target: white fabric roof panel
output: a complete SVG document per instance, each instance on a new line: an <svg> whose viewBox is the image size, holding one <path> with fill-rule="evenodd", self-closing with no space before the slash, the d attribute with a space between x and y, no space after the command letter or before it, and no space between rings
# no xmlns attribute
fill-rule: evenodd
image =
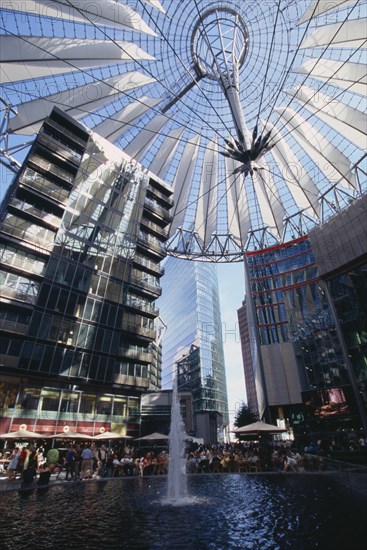
<svg viewBox="0 0 367 550"><path fill-rule="evenodd" d="M124 149L125 153L131 157L138 161L143 157L146 151L152 142L152 141L156 139L159 133L168 120L168 117L165 115L159 115L150 120L146 125L139 133Z"/></svg>
<svg viewBox="0 0 367 550"><path fill-rule="evenodd" d="M136 101L128 105L101 123L93 127L93 131L94 131L103 137L113 142L122 135L125 130L130 127L133 122L139 118L146 112L157 105L161 100L159 99L151 98L147 96L142 96Z"/></svg>
<svg viewBox="0 0 367 550"><path fill-rule="evenodd" d="M3 4L3 9L7 8L16 11L39 14L45 17L50 17L75 22L87 23L92 23L99 26L107 26L119 29L124 28L156 36L156 34L131 7L112 0L105 0L98 2L92 2L89 0L52 0L20 0L7 0Z"/></svg>
<svg viewBox="0 0 367 550"><path fill-rule="evenodd" d="M344 136L358 147L364 142L366 146L367 114L320 92L305 86L303 86L297 90L293 89L285 91L301 104L306 106L311 112L317 114L318 117ZM322 109L319 108L321 103Z"/></svg>
<svg viewBox="0 0 367 550"><path fill-rule="evenodd" d="M160 12L165 13L165 10L159 1L160 0L142 0L146 3L159 10Z"/></svg>
<svg viewBox="0 0 367 550"><path fill-rule="evenodd" d="M20 104L17 108L18 112L17 116L10 120L9 127L9 131L30 135L37 132L42 122L50 113L54 105L59 107L72 116L79 118L111 101L113 95L125 92L134 88L140 87L155 80L135 71L109 78L102 82L93 82L89 84L77 87L72 89L72 93L68 90L54 94L32 101Z"/></svg>
<svg viewBox="0 0 367 550"><path fill-rule="evenodd" d="M332 143L312 126L294 110L290 108L285 108L284 111L281 107L274 110L282 114L280 117L283 122L293 128L292 134L294 139L299 142L312 160L317 163L319 168L330 182L339 183L349 188L355 188L355 176L351 171L351 164L349 159Z"/></svg>
<svg viewBox="0 0 367 550"><path fill-rule="evenodd" d="M355 0L335 0L331 1L323 0L313 0L310 5L302 17L299 19L298 24L303 23L328 11L336 8L344 4L348 4L355 3Z"/></svg>
<svg viewBox="0 0 367 550"><path fill-rule="evenodd" d="M252 179L262 218L264 225L270 227L277 236L278 238L280 237L279 232L277 229L277 224L270 204L268 195L269 191L266 188L264 184L264 179L260 177L259 173L258 171L253 173Z"/></svg>
<svg viewBox="0 0 367 550"><path fill-rule="evenodd" d="M302 210L309 210L311 215L320 215L320 206L318 200L319 191L308 172L299 160L283 136L281 132L276 129L276 127L267 123L266 129L271 130L275 144L271 152L278 166L278 168L297 206Z"/></svg>
<svg viewBox="0 0 367 550"><path fill-rule="evenodd" d="M196 223L198 234L201 239L205 243L216 230L217 224L217 207L218 185L218 148L217 141L214 137L213 140L208 142L203 161L198 200L197 206Z"/></svg>
<svg viewBox="0 0 367 550"><path fill-rule="evenodd" d="M339 87L358 94L366 95L367 89L367 84L366 65L332 60L322 60L312 59L305 63L298 68L294 69L294 72L309 75L319 80L326 81Z"/></svg>
<svg viewBox="0 0 367 550"><path fill-rule="evenodd" d="M241 241L246 242L247 238L247 234L250 228L249 212L246 193L244 185L244 179L241 173L233 173L235 169L239 167L239 163L229 158L225 158L226 176L227 201L228 223L228 232L236 237L240 237Z"/></svg>
<svg viewBox="0 0 367 550"><path fill-rule="evenodd" d="M259 182L263 187L264 191L267 196L267 200L270 206L274 220L276 229L279 236L281 236L282 232L283 218L285 214L285 209L283 205L276 186L266 160L262 158L259 163L259 165L264 168L260 170L256 173L259 175ZM259 208L262 208L261 203Z"/></svg>
<svg viewBox="0 0 367 550"><path fill-rule="evenodd" d="M164 180L171 161L177 149L178 144L181 137L184 131L184 127L179 127L170 131L168 135L165 138L159 150L159 154L155 156L149 167L149 170L159 177Z"/></svg>
<svg viewBox="0 0 367 550"><path fill-rule="evenodd" d="M186 213L186 208L189 198L193 181L193 177L198 153L198 149L200 141L200 135L197 135L187 143L184 150L173 185L174 217L170 231L172 236L178 228L183 225L184 220Z"/></svg>
<svg viewBox="0 0 367 550"><path fill-rule="evenodd" d="M0 40L0 82L2 83L53 76L78 70L85 70L108 65L121 61L148 60L155 59L133 43L122 41L115 43L106 40L78 39L72 40L65 38L23 37L7 36L1 35Z"/></svg>
<svg viewBox="0 0 367 550"><path fill-rule="evenodd" d="M343 24L338 23L327 25L317 29L314 33L304 40L300 46L300 48L318 47L323 46L334 47L350 47L357 48L365 46L367 41L366 35L367 23L367 19L365 18L348 21Z"/></svg>

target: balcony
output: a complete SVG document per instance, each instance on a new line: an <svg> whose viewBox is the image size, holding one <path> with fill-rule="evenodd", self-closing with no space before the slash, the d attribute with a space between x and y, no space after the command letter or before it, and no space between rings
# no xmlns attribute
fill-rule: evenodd
<svg viewBox="0 0 367 550"><path fill-rule="evenodd" d="M159 200L164 202L165 206L166 204L169 209L173 206L174 202L172 197L165 194L159 191L154 187L150 185L147 190L148 194L152 195Z"/></svg>
<svg viewBox="0 0 367 550"><path fill-rule="evenodd" d="M164 208L159 206L156 202L146 198L144 202L144 210L148 213L149 213L154 217L159 220L163 220L167 224L171 222L172 221L172 217L167 209Z"/></svg>
<svg viewBox="0 0 367 550"><path fill-rule="evenodd" d="M64 159L68 162L72 162L74 165L79 166L82 156L80 153L78 153L59 140L45 131L39 135L38 142L45 147L51 151Z"/></svg>
<svg viewBox="0 0 367 550"><path fill-rule="evenodd" d="M135 254L134 258L133 259L134 264L136 264L144 267L146 271L149 271L156 275L161 276L163 276L165 272L164 268L159 265L159 264L149 260L145 257L144 257L139 254Z"/></svg>
<svg viewBox="0 0 367 550"><path fill-rule="evenodd" d="M29 324L22 323L14 321L1 320L0 324L0 328L2 331L6 331L12 333L26 335L29 328Z"/></svg>
<svg viewBox="0 0 367 550"><path fill-rule="evenodd" d="M139 377L129 376L130 375L115 374L113 379L113 383L115 384L132 386L136 387L147 388L149 387L149 379Z"/></svg>
<svg viewBox="0 0 367 550"><path fill-rule="evenodd" d="M143 363L148 364L152 362L152 354L147 352L140 351L132 348L128 348L120 346L118 354L122 357Z"/></svg>
<svg viewBox="0 0 367 550"><path fill-rule="evenodd" d="M154 329L150 329L145 327L139 326L133 323L131 323L123 322L120 328L123 331L128 332L132 334L142 336L146 338L148 338L152 340L154 339L156 334Z"/></svg>
<svg viewBox="0 0 367 550"><path fill-rule="evenodd" d="M148 282L144 281L140 278L132 276L130 280L130 282L141 290L145 290L150 294L155 297L157 297L161 295L161 288Z"/></svg>
<svg viewBox="0 0 367 550"><path fill-rule="evenodd" d="M125 307L133 309L137 311L146 313L152 317L157 317L159 313L159 312L158 308L155 308L153 304L144 302L140 300L133 300L131 299L126 302Z"/></svg>
<svg viewBox="0 0 367 550"><path fill-rule="evenodd" d="M61 221L61 217L55 215L28 203L19 199L13 198L10 203L9 207L10 206L15 209L20 211L37 223L41 222L45 225L49 226L50 229L54 230L59 228Z"/></svg>
<svg viewBox="0 0 367 550"><path fill-rule="evenodd" d="M141 224L159 237L163 239L167 239L168 235L168 230L165 228L163 228L157 224L143 217L141 221Z"/></svg>

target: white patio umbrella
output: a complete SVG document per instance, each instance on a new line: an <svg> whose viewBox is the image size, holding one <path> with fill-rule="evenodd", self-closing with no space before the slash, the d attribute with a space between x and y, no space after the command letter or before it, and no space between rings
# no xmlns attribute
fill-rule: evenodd
<svg viewBox="0 0 367 550"><path fill-rule="evenodd" d="M27 430L17 430L17 431L6 433L0 434L0 439L43 439L48 436L46 436L36 432L34 432Z"/></svg>
<svg viewBox="0 0 367 550"><path fill-rule="evenodd" d="M282 433L288 431L284 428L281 428L277 426L269 424L259 421L246 425L232 431L235 433L238 435L255 435L260 434L258 435L265 434L275 434Z"/></svg>
<svg viewBox="0 0 367 550"><path fill-rule="evenodd" d="M124 439L133 439L133 437L131 436L110 432L104 432L92 437L91 439L95 440L99 440Z"/></svg>
<svg viewBox="0 0 367 550"><path fill-rule="evenodd" d="M80 439L87 439L89 440L93 438L91 435L77 432L62 432L46 436L50 439L69 439L73 440Z"/></svg>
<svg viewBox="0 0 367 550"><path fill-rule="evenodd" d="M145 441L164 440L168 440L169 438L169 436L160 433L155 432L153 433L136 439L136 440L141 441Z"/></svg>

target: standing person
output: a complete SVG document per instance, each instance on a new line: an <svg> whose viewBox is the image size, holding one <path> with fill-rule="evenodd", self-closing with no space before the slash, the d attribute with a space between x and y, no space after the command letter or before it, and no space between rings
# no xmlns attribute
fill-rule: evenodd
<svg viewBox="0 0 367 550"><path fill-rule="evenodd" d="M69 444L65 458L65 469L66 473L65 478L66 482L69 478L69 473L70 475L70 480L76 479L75 478L75 464L76 454L72 444Z"/></svg>
<svg viewBox="0 0 367 550"><path fill-rule="evenodd" d="M28 460L28 451L26 447L23 447L19 455L17 466L17 469L16 467L18 473L22 474L23 470L26 469Z"/></svg>
<svg viewBox="0 0 367 550"><path fill-rule="evenodd" d="M93 458L94 456L92 451L87 443L86 443L84 448L81 454L82 461L81 468L81 477L82 479L87 476L87 473L89 470L90 474L93 470Z"/></svg>
<svg viewBox="0 0 367 550"><path fill-rule="evenodd" d="M27 468L23 469L21 476L22 481L21 484L21 488L30 488L34 485L33 484L36 474L36 469L32 466L28 466Z"/></svg>
<svg viewBox="0 0 367 550"><path fill-rule="evenodd" d="M95 444L93 442L90 448L92 452L92 472L94 472L96 471L98 466L97 466L99 458L98 455L98 450Z"/></svg>
<svg viewBox="0 0 367 550"><path fill-rule="evenodd" d="M82 455L82 450L80 444L78 443L75 448L75 455L74 472L74 476L76 480L80 478L82 460L81 453Z"/></svg>
<svg viewBox="0 0 367 550"><path fill-rule="evenodd" d="M33 447L29 448L30 452L28 459L28 467L31 467L37 470L38 468L38 451Z"/></svg>
<svg viewBox="0 0 367 550"><path fill-rule="evenodd" d="M100 449L98 451L98 458L102 463L103 467L104 466L106 465L107 457L107 450L105 446L106 445L102 445Z"/></svg>
<svg viewBox="0 0 367 550"><path fill-rule="evenodd" d="M51 472L46 462L40 466L38 473L39 473L39 477L37 483L38 486L44 486L48 485L50 480L51 474Z"/></svg>
<svg viewBox="0 0 367 550"><path fill-rule="evenodd" d="M9 481L15 479L19 459L20 451L18 447L15 447L10 456L7 471Z"/></svg>

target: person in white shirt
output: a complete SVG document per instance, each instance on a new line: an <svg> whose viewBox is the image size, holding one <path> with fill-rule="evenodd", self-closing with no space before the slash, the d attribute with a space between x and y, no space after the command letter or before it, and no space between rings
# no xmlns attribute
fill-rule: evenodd
<svg viewBox="0 0 367 550"><path fill-rule="evenodd" d="M88 444L85 444L85 446L81 454L82 461L81 470L81 477L82 479L86 477L87 477L87 472L91 473L93 470L93 453Z"/></svg>

